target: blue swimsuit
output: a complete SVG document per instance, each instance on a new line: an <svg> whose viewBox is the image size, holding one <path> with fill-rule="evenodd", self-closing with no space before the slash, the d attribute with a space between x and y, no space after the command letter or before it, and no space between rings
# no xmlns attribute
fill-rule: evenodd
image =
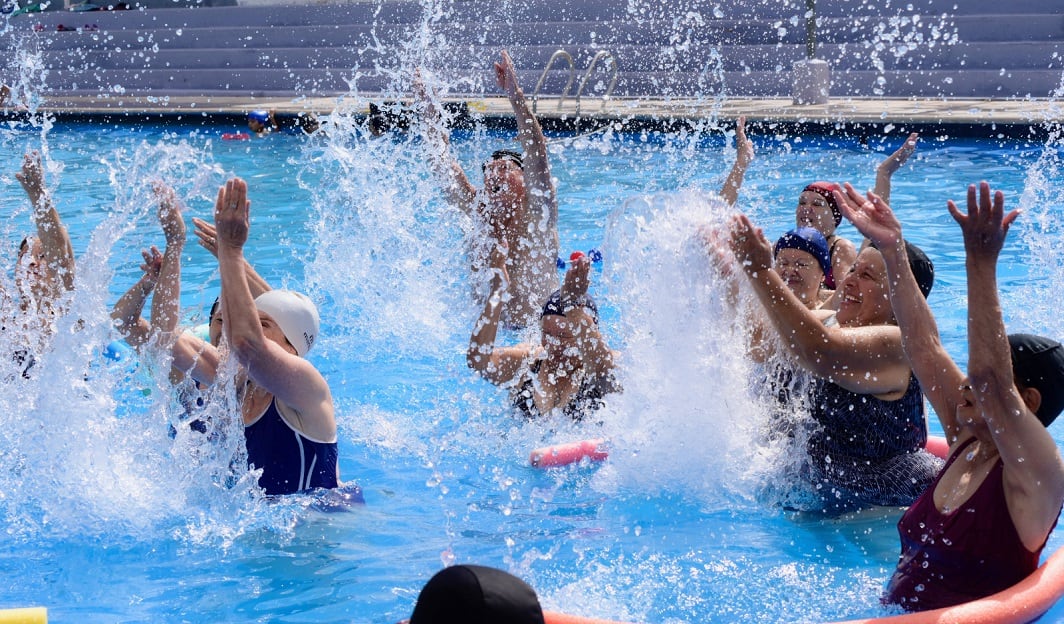
<svg viewBox="0 0 1064 624"><path fill-rule="evenodd" d="M276 406L275 397L261 416L244 428L249 468L263 469L258 483L268 495L289 494L316 488L334 488L338 486L337 469L338 451L336 442L327 443L312 440L296 431L283 419Z"/></svg>

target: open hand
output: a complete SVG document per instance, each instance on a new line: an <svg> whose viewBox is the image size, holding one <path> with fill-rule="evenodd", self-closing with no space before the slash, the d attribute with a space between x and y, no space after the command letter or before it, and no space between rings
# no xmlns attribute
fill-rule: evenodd
<svg viewBox="0 0 1064 624"><path fill-rule="evenodd" d="M841 212L858 230L863 235L879 248L883 249L897 246L902 240L902 229L900 223L889 206L875 193L869 192L864 197L847 182L842 189L836 188L833 192Z"/></svg>
<svg viewBox="0 0 1064 624"><path fill-rule="evenodd" d="M771 269L773 261L772 246L765 237L762 230L753 225L746 215L738 215L732 218L729 228L730 232L729 247L738 262L748 274L754 274Z"/></svg>
<svg viewBox="0 0 1064 624"><path fill-rule="evenodd" d="M159 203L158 212L158 218L167 242L167 246L183 244L186 236L186 227L182 217L180 205L173 189L162 181L155 181L152 185L152 189Z"/></svg>
<svg viewBox="0 0 1064 624"><path fill-rule="evenodd" d="M17 179L20 183L34 205L36 207L45 192L44 176L41 156L39 152L35 150L25 154L21 171L15 174Z"/></svg>
<svg viewBox="0 0 1064 624"><path fill-rule="evenodd" d="M508 96L516 95L519 89L515 69L511 58L506 50L501 51L501 60L494 63L494 68L497 84Z"/></svg>
<svg viewBox="0 0 1064 624"><path fill-rule="evenodd" d="M995 261L1002 248L1010 226L1020 214L1019 210L1015 209L1006 214L1004 210L1004 194L999 190L992 193L988 182L983 181L979 184L977 197L976 185L969 185L967 194L968 214L961 213L956 204L951 199L946 203L950 213L961 228L966 249L969 259L991 259Z"/></svg>
<svg viewBox="0 0 1064 624"><path fill-rule="evenodd" d="M239 178L231 178L219 191L216 202L214 216L218 249L241 249L247 240L250 225L249 221L250 203L247 199L247 185L245 181Z"/></svg>

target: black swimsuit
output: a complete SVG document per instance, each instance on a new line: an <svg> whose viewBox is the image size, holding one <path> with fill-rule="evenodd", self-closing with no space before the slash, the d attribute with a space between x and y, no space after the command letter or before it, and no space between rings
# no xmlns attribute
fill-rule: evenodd
<svg viewBox="0 0 1064 624"><path fill-rule="evenodd" d="M592 379L585 378L576 394L562 410L562 413L576 421L582 420L586 415L601 408L605 403L603 399L606 393L601 386ZM527 377L514 397L513 406L520 414L529 419L534 419L542 416L534 401L535 392L534 383L534 377L539 371L541 361L536 361L530 367L531 376Z"/></svg>

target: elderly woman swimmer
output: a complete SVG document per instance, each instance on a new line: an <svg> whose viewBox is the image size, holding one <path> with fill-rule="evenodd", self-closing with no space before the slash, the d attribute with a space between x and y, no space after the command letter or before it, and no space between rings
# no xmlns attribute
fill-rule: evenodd
<svg viewBox="0 0 1064 624"><path fill-rule="evenodd" d="M882 600L914 612L945 607L985 597L1013 585L1034 571L1064 502L1064 460L1047 428L1064 409L1064 347L1052 339L1026 334L1006 334L997 288L996 267L1009 227L1020 211L1004 212L1004 195L985 182L968 188L966 214L950 201L947 208L960 227L965 246L968 287L968 361L966 374L943 348L934 318L919 288L919 271L904 248L901 226L886 202L876 194L860 195L850 185L836 194L849 220L883 252L892 305L902 333L904 349L944 429L951 448L945 467L898 523L902 554Z"/></svg>
<svg viewBox="0 0 1064 624"><path fill-rule="evenodd" d="M909 505L932 480L942 462L924 450L927 436L922 393L903 351L902 340L887 297L887 279L881 252L873 248L864 249L839 286L842 301L836 314L811 310L772 268L772 246L746 216L739 215L731 223L729 246L760 302L764 325L777 335L798 366L812 377L806 401L815 426L807 442L809 477L818 502L809 506L832 514L870 505ZM923 291L926 296L934 279L930 261L917 263L923 270ZM910 246L912 256L927 259L916 247Z"/></svg>
<svg viewBox="0 0 1064 624"><path fill-rule="evenodd" d="M507 291L506 246L498 243L491 254L491 265L494 271L490 295L474 328L467 353L467 364L483 377L494 384L511 386L514 409L529 418L559 412L574 419L580 419L603 405L603 396L621 390L614 377L615 353L611 351L599 330L597 306L587 293L591 260L578 251L574 253L562 288L551 295L543 305L540 317L541 344L524 343L508 347L497 347L495 343L502 312L502 301Z"/></svg>
<svg viewBox="0 0 1064 624"><path fill-rule="evenodd" d="M305 357L316 341L320 323L316 306L303 294L286 290L272 290L253 297L243 253L249 230L250 203L247 199L247 184L236 177L220 189L215 208L216 249L222 281L221 303L222 329L231 349L241 366L240 381L241 408L249 467L263 469L258 484L269 494L288 494L316 488L335 488L339 486L336 420L330 387L319 371ZM173 341L173 364L201 383L213 384L222 362L222 351L189 332L180 332Z"/></svg>
<svg viewBox="0 0 1064 624"><path fill-rule="evenodd" d="M830 258L827 242L817 230L807 227L791 230L778 239L773 249L774 259L774 268L791 291L811 310L821 309L835 292L823 287L824 278L831 269Z"/></svg>

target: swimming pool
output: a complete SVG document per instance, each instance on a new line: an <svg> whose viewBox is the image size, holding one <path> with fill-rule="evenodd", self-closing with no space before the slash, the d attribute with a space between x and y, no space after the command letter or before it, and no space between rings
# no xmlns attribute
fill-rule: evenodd
<svg viewBox="0 0 1064 624"><path fill-rule="evenodd" d="M621 349L625 394L609 404L600 423L520 422L507 414L503 395L468 372L463 356L473 318L461 248L461 216L440 201L420 144L403 134L370 139L342 120L326 140L279 136L253 141L221 141L222 128L78 125L0 130L7 162L0 174L0 198L9 211L0 252L9 259L28 228L28 206L13 176L21 151L43 145L62 172L48 172L58 207L71 231L80 270L75 308L86 327L65 323L38 379L0 390L0 501L5 529L0 557L0 607L46 605L54 622L394 622L408 615L422 583L447 562L474 562L504 568L526 579L552 610L645 622L819 621L878 614L877 597L897 558L896 509L881 509L833 520L782 512L758 498L771 479L772 454L752 443L761 414L744 389L746 374L719 299L688 236L694 222L721 217L703 197L718 188L733 158L718 132L665 135L654 133L553 137L551 158L559 189L562 250L602 248L605 258L593 280L611 342ZM362 485L367 505L340 513L315 512L299 497L271 505L249 495L246 480L227 489L228 453L185 435L169 439L166 424L176 413L148 363L131 373L124 365L87 364L110 338L106 309L136 278L140 247L160 242L148 181L161 175L189 200L188 216L208 217L216 186L232 173L248 179L253 205L248 257L270 282L309 290L323 311L323 337L311 357L332 385L340 428L342 478ZM1063 337L1061 260L1049 252L1062 238L1058 144L923 137L915 159L896 175L892 202L910 237L936 261L937 283L930 300L950 353L964 361L964 252L944 200L963 198L966 185L985 177L1027 208L1002 255L1002 282L1008 327ZM904 128L878 138L756 137L758 153L739 201L772 239L791 226L796 193L810 180L824 178L870 186L875 164L901 142ZM600 466L541 471L527 467L528 452L541 444L596 436L611 438L611 460ZM212 260L203 249L186 246L183 303L190 324L201 322L220 284ZM470 173L488 153L511 143L510 133L455 132L454 147ZM1050 538L1047 554L1063 544L1059 531Z"/></svg>

